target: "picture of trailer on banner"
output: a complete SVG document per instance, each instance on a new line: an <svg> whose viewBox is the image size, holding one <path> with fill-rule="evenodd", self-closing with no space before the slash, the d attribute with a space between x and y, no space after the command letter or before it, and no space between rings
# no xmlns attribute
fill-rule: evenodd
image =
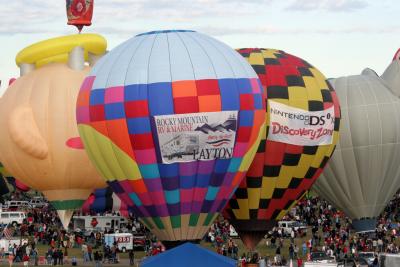
<svg viewBox="0 0 400 267"><path fill-rule="evenodd" d="M296 145L308 146L327 145L332 144L334 128L334 108L333 106L322 111L308 111L301 109L292 107L273 101L269 101L269 108L270 122L269 126L268 139L274 141Z"/></svg>
<svg viewBox="0 0 400 267"><path fill-rule="evenodd" d="M157 134L159 142L159 150L163 163L188 162L198 160L212 160L220 158L225 159L232 158L235 141L237 127L238 111L222 111L220 112L211 112L154 116L155 123L157 130Z"/></svg>

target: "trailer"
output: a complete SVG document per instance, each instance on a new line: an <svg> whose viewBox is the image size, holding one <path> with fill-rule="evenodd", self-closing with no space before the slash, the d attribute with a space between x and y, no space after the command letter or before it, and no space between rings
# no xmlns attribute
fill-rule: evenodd
<svg viewBox="0 0 400 267"><path fill-rule="evenodd" d="M129 221L125 218L121 216L111 215L105 215L103 216L74 216L73 219L73 224L74 230L78 229L103 231L112 229L113 230L117 230L122 228L126 226L128 222Z"/></svg>

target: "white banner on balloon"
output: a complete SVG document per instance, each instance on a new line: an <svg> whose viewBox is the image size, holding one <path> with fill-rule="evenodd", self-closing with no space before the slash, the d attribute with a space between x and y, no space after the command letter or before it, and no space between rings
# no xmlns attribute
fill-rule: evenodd
<svg viewBox="0 0 400 267"><path fill-rule="evenodd" d="M269 110L270 120L268 136L268 140L297 145L308 146L327 145L332 144L335 118L334 113L334 108L333 106L322 111L306 111L302 109L294 108L284 104L272 101L269 101Z"/></svg>
<svg viewBox="0 0 400 267"><path fill-rule="evenodd" d="M232 158L236 135L238 111L222 111L220 112L211 112L154 116L155 125L157 129L157 133L162 161L163 163L188 162L198 160L211 160L219 158Z"/></svg>

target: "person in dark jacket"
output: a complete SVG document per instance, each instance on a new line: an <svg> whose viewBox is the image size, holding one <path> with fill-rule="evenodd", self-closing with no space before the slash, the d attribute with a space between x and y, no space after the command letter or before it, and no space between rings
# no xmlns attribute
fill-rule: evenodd
<svg viewBox="0 0 400 267"><path fill-rule="evenodd" d="M129 255L130 265L133 266L134 264L134 253L133 249L129 251Z"/></svg>

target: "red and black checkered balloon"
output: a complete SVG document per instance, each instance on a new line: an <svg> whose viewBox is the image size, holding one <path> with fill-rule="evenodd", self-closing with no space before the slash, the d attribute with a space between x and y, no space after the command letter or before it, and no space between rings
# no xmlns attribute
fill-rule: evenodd
<svg viewBox="0 0 400 267"><path fill-rule="evenodd" d="M256 155L246 177L242 182L224 211L224 215L235 227L247 247L254 248L268 230L275 226L275 221L281 219L294 204L299 200L318 178L333 152L339 136L340 110L339 103L334 91L320 71L302 59L279 50L267 49L241 49L237 51L247 59L258 75L266 93L267 99L267 114L266 132L260 144ZM268 113L270 101L278 102L287 106L308 111L322 111L333 106L335 115L333 141L331 145L308 146L288 144L269 140L268 136L270 117Z"/></svg>

